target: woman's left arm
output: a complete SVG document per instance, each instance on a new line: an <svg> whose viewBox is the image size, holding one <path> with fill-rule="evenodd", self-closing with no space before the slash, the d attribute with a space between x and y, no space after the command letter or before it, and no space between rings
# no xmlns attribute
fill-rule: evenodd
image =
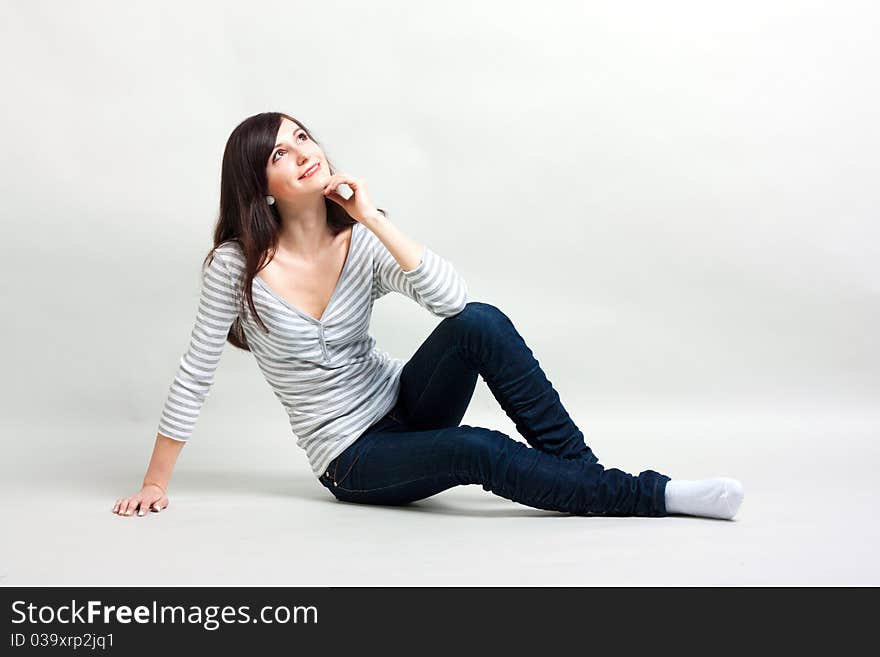
<svg viewBox="0 0 880 657"><path fill-rule="evenodd" d="M367 217L360 222L372 232L382 243L391 254L405 273L415 270L423 262L425 253L425 246L415 241L406 235L381 212L377 212L374 216Z"/></svg>
<svg viewBox="0 0 880 657"><path fill-rule="evenodd" d="M374 279L373 300L391 291L396 291L412 299L436 316L447 317L455 315L462 311L468 302L468 290L465 280L451 263L428 247L422 247L422 258L413 269L403 269L400 264L400 258L395 258L386 244L382 241L377 233L370 233L367 237L372 252ZM392 231L402 235L400 231L391 225ZM384 217L383 222L391 224L390 219Z"/></svg>
<svg viewBox="0 0 880 657"><path fill-rule="evenodd" d="M468 291L465 281L450 263L427 247L411 239L392 223L390 219L372 203L364 181L344 174L334 174L324 187L324 194L344 208L348 214L370 231L368 237L373 258L375 287L373 291L373 300L393 289L411 298L435 315L445 317L454 315L462 311L468 300ZM355 192L347 200L335 191L338 185L346 183Z"/></svg>
<svg viewBox="0 0 880 657"><path fill-rule="evenodd" d="M376 208L371 199L365 180L343 173L333 174L325 184L323 192L325 196L343 207L348 214L366 227L377 236L405 272L409 272L417 268L424 258L425 246L411 239L390 222L384 214ZM347 200L336 191L340 184L346 184L352 189L353 193Z"/></svg>

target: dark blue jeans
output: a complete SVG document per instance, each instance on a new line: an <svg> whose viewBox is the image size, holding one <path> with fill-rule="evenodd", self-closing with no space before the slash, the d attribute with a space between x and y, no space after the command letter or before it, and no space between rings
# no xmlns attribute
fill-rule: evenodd
<svg viewBox="0 0 880 657"><path fill-rule="evenodd" d="M644 470L637 476L602 466L562 404L559 397L511 320L499 308L483 302L469 302L459 314L444 318L405 365L401 373L400 389L396 405L334 460L319 480L341 501L368 504L399 505L423 499L458 485L478 484L495 495L532 507L581 515L666 516L665 485L671 478L653 470ZM480 374L499 403L530 447L497 430L460 424L471 399Z"/></svg>

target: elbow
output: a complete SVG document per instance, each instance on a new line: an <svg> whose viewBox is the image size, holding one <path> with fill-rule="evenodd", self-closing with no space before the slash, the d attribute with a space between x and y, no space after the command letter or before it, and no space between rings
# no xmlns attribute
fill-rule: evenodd
<svg viewBox="0 0 880 657"><path fill-rule="evenodd" d="M463 286L462 287L459 294L450 302L439 307L435 307L432 311L437 317L452 317L462 312L469 302L467 288Z"/></svg>

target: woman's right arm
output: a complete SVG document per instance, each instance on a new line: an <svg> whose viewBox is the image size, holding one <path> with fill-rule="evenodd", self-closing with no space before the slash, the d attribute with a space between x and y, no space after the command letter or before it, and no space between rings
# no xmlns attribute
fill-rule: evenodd
<svg viewBox="0 0 880 657"><path fill-rule="evenodd" d="M118 500L113 508L113 513L125 516L129 516L135 513L140 516L145 515L146 510L159 511L167 506L169 502L166 492L174 466L185 442L166 437L159 433L156 438L154 449L140 492L132 496Z"/></svg>
<svg viewBox="0 0 880 657"><path fill-rule="evenodd" d="M166 490L176 461L183 446L191 436L201 409L213 385L214 375L226 342L228 332L238 313L237 287L232 270L215 251L215 257L203 272L199 305L188 348L181 359L164 404L152 456L139 492L133 496L117 500L112 510L120 515L145 515L147 510L159 511L168 505Z"/></svg>

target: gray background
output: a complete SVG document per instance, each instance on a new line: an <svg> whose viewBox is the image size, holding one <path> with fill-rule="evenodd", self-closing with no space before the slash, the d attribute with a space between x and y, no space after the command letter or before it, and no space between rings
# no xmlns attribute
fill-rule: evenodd
<svg viewBox="0 0 880 657"><path fill-rule="evenodd" d="M878 461L880 234L878 227L878 8L871 2L444 2L286 2L4 2L0 11L0 57L4 92L0 170L5 367L2 401L4 535L0 550L2 584L880 584L875 474ZM313 131L339 169L365 179L373 198L406 233L452 261L468 282L472 299L496 304L514 320L603 464L636 473L648 467L681 479L734 476L744 483L746 498L734 522L695 518L583 518L524 507L468 485L402 509L340 504L315 480L289 433L287 418L250 355L227 345L211 394L171 481L169 509L140 519L111 514L114 500L137 492L151 454L162 404L196 316L200 262L212 244L223 144L236 123L260 111L290 112ZM406 360L439 320L405 298L393 294L376 303L372 330L381 349ZM481 380L464 422L517 433Z"/></svg>

